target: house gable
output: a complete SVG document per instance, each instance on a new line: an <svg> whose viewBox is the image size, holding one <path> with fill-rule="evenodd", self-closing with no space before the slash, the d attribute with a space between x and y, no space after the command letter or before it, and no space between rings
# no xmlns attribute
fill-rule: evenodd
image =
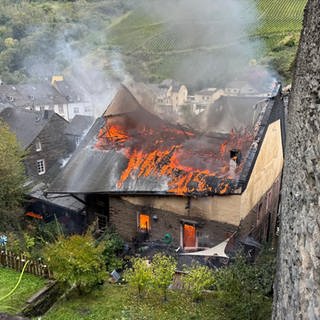
<svg viewBox="0 0 320 320"><path fill-rule="evenodd" d="M259 201L266 192L271 188L273 184L280 175L283 167L283 149L281 131L281 121L280 119L268 125L266 133L249 179L246 189L241 196L241 218L244 218Z"/></svg>
<svg viewBox="0 0 320 320"><path fill-rule="evenodd" d="M68 125L67 121L57 114L53 114L50 119L27 149L27 155L25 161L27 169L27 175L31 178L35 180L41 179L47 181L52 179L59 171L60 164L59 160L63 159L69 152L67 139L64 133L65 130ZM44 160L45 171L43 174L39 175L37 164L39 160ZM41 145L41 150L37 151L39 142Z"/></svg>

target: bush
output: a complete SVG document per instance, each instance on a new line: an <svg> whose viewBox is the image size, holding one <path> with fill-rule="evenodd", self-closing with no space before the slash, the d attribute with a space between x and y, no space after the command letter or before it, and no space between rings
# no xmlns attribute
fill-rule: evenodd
<svg viewBox="0 0 320 320"><path fill-rule="evenodd" d="M55 277L58 281L66 283L71 287L75 286L78 290L80 294L89 291L96 285L104 280L106 276L105 268L102 254L103 248L100 246L95 246L95 240L89 235L84 236L76 235L68 237L60 237L55 243L51 244L45 248L44 253L45 258Z"/></svg>
<svg viewBox="0 0 320 320"><path fill-rule="evenodd" d="M272 278L270 273L262 272L265 266L264 264L260 266L248 264L243 256L238 256L233 264L226 268L219 269L215 274L215 283L217 291L217 302L222 312L227 319L242 320L266 320L271 318L271 312L272 298L266 295L266 284L269 285L270 281L266 281L263 277Z"/></svg>
<svg viewBox="0 0 320 320"><path fill-rule="evenodd" d="M124 246L124 242L117 233L111 231L104 234L102 238L99 241L103 249L102 254L105 261L106 267L109 272L113 271L115 269L121 269L123 266L123 260L117 256L121 253L122 253Z"/></svg>
<svg viewBox="0 0 320 320"><path fill-rule="evenodd" d="M154 289L159 290L162 294L165 301L167 300L167 290L169 286L172 282L175 272L177 264L176 260L173 257L164 255L165 254L157 253L153 258L151 268L152 266L152 281Z"/></svg>
<svg viewBox="0 0 320 320"><path fill-rule="evenodd" d="M182 280L185 287L191 294L194 301L198 301L200 300L202 296L203 290L210 289L214 283L214 279L213 272L206 266L194 265L190 268L186 270L187 274L182 277Z"/></svg>
<svg viewBox="0 0 320 320"><path fill-rule="evenodd" d="M144 292L151 286L152 282L152 271L150 265L149 265L147 260L142 258L132 258L131 260L132 264L132 268L126 270L124 274L124 278L127 282L129 286L133 288L138 290L138 294L141 298Z"/></svg>

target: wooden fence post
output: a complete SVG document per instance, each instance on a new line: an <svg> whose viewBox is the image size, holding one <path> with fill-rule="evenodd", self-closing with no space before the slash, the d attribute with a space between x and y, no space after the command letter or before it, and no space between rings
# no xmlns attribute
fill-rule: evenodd
<svg viewBox="0 0 320 320"><path fill-rule="evenodd" d="M0 253L0 266L8 267L17 271L22 271L26 261L31 260L30 261L25 271L31 274L49 279L50 279L54 278L50 270L47 266L48 265L43 264L41 260L33 260L28 259L26 255L22 254L15 254L11 251L1 250Z"/></svg>

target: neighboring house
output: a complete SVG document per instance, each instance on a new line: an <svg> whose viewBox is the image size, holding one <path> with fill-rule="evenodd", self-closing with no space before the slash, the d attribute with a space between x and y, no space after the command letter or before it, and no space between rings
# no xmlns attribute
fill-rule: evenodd
<svg viewBox="0 0 320 320"><path fill-rule="evenodd" d="M40 111L47 110L52 110L68 120L68 101L48 83L42 83L40 84L30 84L8 85L4 85L0 86L0 100L4 101L14 107L22 108L30 110Z"/></svg>
<svg viewBox="0 0 320 320"><path fill-rule="evenodd" d="M82 139L86 134L90 128L94 121L94 118L89 116L80 115L76 115L72 120L66 129L65 132L71 146L71 151L73 151L79 146L80 142Z"/></svg>
<svg viewBox="0 0 320 320"><path fill-rule="evenodd" d="M196 92L193 96L192 102L196 104L204 105L208 105L213 103L214 102L224 94L224 91L220 89L214 88L208 88L200 91Z"/></svg>
<svg viewBox="0 0 320 320"><path fill-rule="evenodd" d="M261 95L261 92L260 92L249 83L247 81L243 81L239 80L240 81L233 81L227 84L224 90L227 95L256 95L260 93Z"/></svg>
<svg viewBox="0 0 320 320"><path fill-rule="evenodd" d="M162 81L162 83L158 86L152 86L152 88L156 96L156 103L161 106L162 105L168 105L172 106L174 111L178 113L178 108L176 108L183 105L186 103L188 95L188 91L185 85L181 85L176 81L169 79Z"/></svg>
<svg viewBox="0 0 320 320"><path fill-rule="evenodd" d="M17 139L21 146L26 152L25 163L27 176L32 182L42 181L47 182L59 172L61 164L61 160L69 154L67 139L64 132L69 123L65 119L52 111L46 110L37 112L20 108L12 108L7 108L0 112L0 116L8 125L11 131L16 134Z"/></svg>
<svg viewBox="0 0 320 320"><path fill-rule="evenodd" d="M64 77L53 77L52 83L46 82L29 84L7 85L0 85L0 106L5 103L15 107L20 107L25 109L38 111L51 110L55 112L67 120L72 120L75 115L81 115L94 116L93 104L87 100L89 95L81 88L75 88L70 84L62 79Z"/></svg>
<svg viewBox="0 0 320 320"><path fill-rule="evenodd" d="M185 252L218 247L220 253L232 235L236 239L244 239L249 236L259 241L268 240L274 234L278 205L280 184L283 162L284 133L283 104L281 94L261 102L256 108L258 112L252 112L253 108L252 103L221 107L220 113L232 112L232 116L238 116L238 122L229 123L226 116L224 124L229 127L221 132L220 127L210 129L206 128L201 132L175 125L161 119L144 108L126 88L122 86L102 117L97 120L80 146L62 172L49 187L49 193L73 195L85 199L88 215L92 218L96 216L107 224L112 225L125 240L132 243L142 240L160 244L164 247L182 248Z"/></svg>
<svg viewBox="0 0 320 320"><path fill-rule="evenodd" d="M23 96L25 101L29 101L27 109L33 110L37 111L50 110L55 112L69 121L68 100L64 97L48 83L44 82L45 83L29 84L25 84L17 85L17 89Z"/></svg>
<svg viewBox="0 0 320 320"><path fill-rule="evenodd" d="M68 120L72 120L76 115L94 116L94 111L92 103L89 98L89 94L82 88L73 85L67 81L61 76L53 76L51 83L54 88L67 100L68 108Z"/></svg>

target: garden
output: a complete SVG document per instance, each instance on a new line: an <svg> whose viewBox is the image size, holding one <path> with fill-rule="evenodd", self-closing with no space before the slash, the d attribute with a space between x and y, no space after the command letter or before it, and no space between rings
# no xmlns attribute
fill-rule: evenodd
<svg viewBox="0 0 320 320"><path fill-rule="evenodd" d="M26 260L23 265L28 261L45 261L50 270L46 275L34 276L26 273L22 274L8 268L0 267L0 312L15 314L22 314L35 317L39 316L43 319L191 319L226 319L269 319L271 314L273 277L274 271L274 252L266 249L258 258L255 264L249 263L244 256L239 254L228 267L215 270L199 264L194 264L183 267L181 271L177 271L177 258L159 252L152 257L130 256L126 254L125 245L119 236L111 230L94 237L90 229L86 235L64 235L58 226L53 240L45 242L35 250L37 239L31 242L32 235L24 236L24 241L28 239L29 247L24 253ZM26 301L46 284L49 276L63 288L60 295L49 303L48 311L44 314L34 312L24 313ZM27 249L25 243L21 248ZM7 247L11 248L8 242Z"/></svg>

